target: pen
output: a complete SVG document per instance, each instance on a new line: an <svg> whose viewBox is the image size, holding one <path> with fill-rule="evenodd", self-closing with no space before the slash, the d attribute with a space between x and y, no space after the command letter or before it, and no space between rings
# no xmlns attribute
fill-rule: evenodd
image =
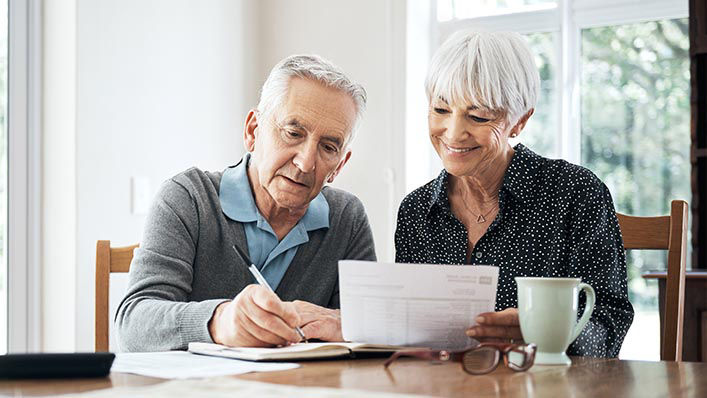
<svg viewBox="0 0 707 398"><path fill-rule="evenodd" d="M269 291L274 293L273 289L270 286L267 281L251 261L247 257L244 252L243 254L234 244L233 249L244 262L250 263L249 270L257 281L259 285L266 287ZM295 330L303 341L307 343L308 341L303 332L299 326L295 326Z"/></svg>

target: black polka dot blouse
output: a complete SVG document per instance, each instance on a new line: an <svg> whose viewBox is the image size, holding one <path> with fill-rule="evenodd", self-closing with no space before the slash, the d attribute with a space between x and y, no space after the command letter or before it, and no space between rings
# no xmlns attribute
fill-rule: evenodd
<svg viewBox="0 0 707 398"><path fill-rule="evenodd" d="M626 262L622 239L611 196L607 188L591 171L565 161L544 158L518 143L499 192L499 212L485 234L477 243L471 255L471 264L499 266L499 280L496 304L496 311L517 306L516 276L577 277L594 288L596 293L596 305L590 321L576 341L569 348L567 354L598 357L616 357L633 318L633 309L628 299ZM438 177L405 197L399 209L395 237L396 263L466 264L468 243L466 227L451 213L447 192L448 174L444 169ZM583 312L585 298L581 294L578 316Z"/></svg>

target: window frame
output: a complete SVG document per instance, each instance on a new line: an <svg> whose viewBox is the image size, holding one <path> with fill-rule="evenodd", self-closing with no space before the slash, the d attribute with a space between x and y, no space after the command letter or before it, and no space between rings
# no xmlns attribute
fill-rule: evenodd
<svg viewBox="0 0 707 398"><path fill-rule="evenodd" d="M41 0L8 0L8 115L7 120L8 158L8 213L6 231L7 235L7 287L8 303L7 314L8 326L7 352L31 352L40 350L40 293L41 281L39 257L40 250L40 211L39 194L40 190L41 122L40 104L41 84Z"/></svg>

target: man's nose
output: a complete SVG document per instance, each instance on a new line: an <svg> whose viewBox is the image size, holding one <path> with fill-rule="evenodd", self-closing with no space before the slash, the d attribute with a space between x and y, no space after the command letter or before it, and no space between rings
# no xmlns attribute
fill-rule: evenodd
<svg viewBox="0 0 707 398"><path fill-rule="evenodd" d="M304 173L309 173L314 171L316 163L317 153L317 144L314 142L305 142L299 147L297 152L293 160L293 162L298 169Z"/></svg>

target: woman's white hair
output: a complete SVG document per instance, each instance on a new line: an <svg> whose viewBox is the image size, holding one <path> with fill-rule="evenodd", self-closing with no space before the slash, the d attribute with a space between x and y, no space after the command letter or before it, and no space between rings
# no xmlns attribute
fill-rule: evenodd
<svg viewBox="0 0 707 398"><path fill-rule="evenodd" d="M365 110L367 95L363 86L350 80L341 70L328 60L316 55L291 55L274 66L264 84L262 88L257 110L266 118L285 100L289 87L290 80L295 77L309 79L320 83L327 87L338 89L350 96L354 101L356 108L356 118L346 144L351 142Z"/></svg>
<svg viewBox="0 0 707 398"><path fill-rule="evenodd" d="M504 113L508 121L514 123L524 114L535 107L539 93L540 81L533 55L524 39L519 34L511 32L481 32L459 31L446 40L433 56L425 83L428 100L442 98L450 104L471 105L492 111Z"/></svg>

